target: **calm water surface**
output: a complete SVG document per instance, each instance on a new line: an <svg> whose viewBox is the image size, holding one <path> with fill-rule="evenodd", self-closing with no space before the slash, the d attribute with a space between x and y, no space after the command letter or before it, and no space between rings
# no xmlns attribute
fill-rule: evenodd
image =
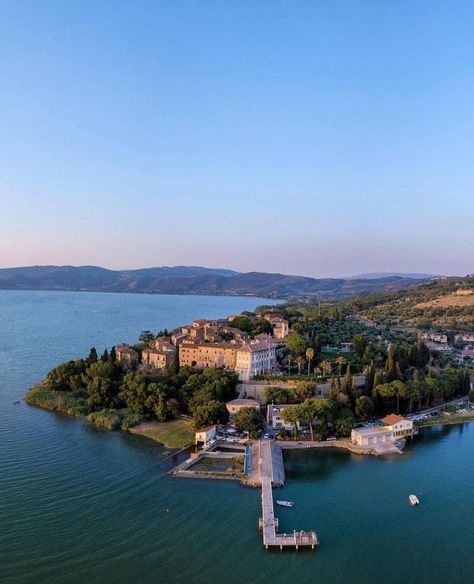
<svg viewBox="0 0 474 584"><path fill-rule="evenodd" d="M342 452L296 452L286 455L287 484L278 495L296 501L295 508L278 510L282 530L316 528L322 542L318 552L263 552L257 526L260 508L259 492L229 482L174 479L165 474L171 461L163 461L160 445L132 435L98 430L82 421L13 403L56 362L85 354L93 343L100 350L118 341L134 341L140 330L175 326L197 317L215 317L255 307L262 299L0 291L0 583L5 584L64 584L256 582L407 583L430 582L469 583L474 581L472 566L474 511L474 424L425 430L401 457L363 458ZM419 494L422 504L416 509L407 504L409 493Z"/></svg>

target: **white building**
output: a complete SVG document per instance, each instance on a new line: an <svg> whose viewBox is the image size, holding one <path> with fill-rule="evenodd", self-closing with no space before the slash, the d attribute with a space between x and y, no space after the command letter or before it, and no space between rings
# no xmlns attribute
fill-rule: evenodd
<svg viewBox="0 0 474 584"><path fill-rule="evenodd" d="M474 334L456 334L455 337L455 341L458 342L474 343Z"/></svg>
<svg viewBox="0 0 474 584"><path fill-rule="evenodd" d="M216 425L209 426L203 427L196 431L195 436L195 444L201 444L206 447L208 443L216 437Z"/></svg>
<svg viewBox="0 0 474 584"><path fill-rule="evenodd" d="M267 406L267 424L276 430L283 428L289 431L293 431L294 428L292 423L289 422L285 423L281 415L282 411L290 407L294 407L295 404L282 404L276 405L272 404ZM300 421L298 421L297 424L298 429L302 428L301 427Z"/></svg>
<svg viewBox="0 0 474 584"><path fill-rule="evenodd" d="M436 343L448 344L448 338L446 334L426 331L423 332L419 332L418 337L419 341L428 342L430 341Z"/></svg>
<svg viewBox="0 0 474 584"><path fill-rule="evenodd" d="M235 369L238 374L241 381L248 381L254 376L271 372L275 370L277 362L276 359L276 347L277 343L273 340L269 338L260 338L245 344L238 348L236 354L236 362Z"/></svg>
<svg viewBox="0 0 474 584"><path fill-rule="evenodd" d="M235 399L231 401L226 403L226 408L229 413L232 419L242 408L247 407L255 408L258 411L260 411L260 402L253 399L248 399L242 398L244 399Z"/></svg>
<svg viewBox="0 0 474 584"><path fill-rule="evenodd" d="M373 446L388 443L392 443L401 438L414 435L419 431L414 427L412 420L408 420L399 415L391 414L380 420L380 423L373 426L353 429L351 435L352 443L361 446Z"/></svg>

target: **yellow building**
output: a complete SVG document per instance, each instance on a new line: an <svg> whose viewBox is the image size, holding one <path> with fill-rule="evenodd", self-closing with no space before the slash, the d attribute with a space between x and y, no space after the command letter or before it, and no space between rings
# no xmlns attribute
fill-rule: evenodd
<svg viewBox="0 0 474 584"><path fill-rule="evenodd" d="M180 366L191 366L199 368L203 368L212 367L216 368L221 367L228 369L234 369L236 360L237 345L230 343L197 343L184 341L179 347L179 362Z"/></svg>

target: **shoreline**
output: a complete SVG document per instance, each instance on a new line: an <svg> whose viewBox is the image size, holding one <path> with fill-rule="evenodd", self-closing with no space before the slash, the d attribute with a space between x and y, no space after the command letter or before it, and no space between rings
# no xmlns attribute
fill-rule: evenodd
<svg viewBox="0 0 474 584"><path fill-rule="evenodd" d="M192 441L185 445L159 440L151 434L144 431L139 427L145 424L155 425L155 422L151 422L145 421L130 428L109 428L92 420L88 419L88 414L84 415L74 410L60 409L47 404L33 402L28 400L28 392L23 397L23 401L29 406L64 416L80 419L94 427L111 432L119 431L124 432L145 438L159 444L169 451L169 453L175 454L192 446ZM161 422L164 424L172 423L178 420L171 420L168 422ZM160 423L156 421L156 426Z"/></svg>
<svg viewBox="0 0 474 584"><path fill-rule="evenodd" d="M308 441L286 440L277 440L276 442L282 450L311 449L319 448L338 449L346 450L354 454L363 455L375 455L386 454L394 452L400 453L398 448L378 452L376 448L366 448L355 445L348 439L338 439L331 441Z"/></svg>
<svg viewBox="0 0 474 584"><path fill-rule="evenodd" d="M118 425L108 426L95 420L93 415L101 412L87 412L84 401L65 392L56 392L44 389L40 386L34 386L28 390L23 399L28 405L48 411L82 419L95 427L110 431L119 430L154 441L170 451L181 451L193 445L191 423L179 418L160 423L153 421L142 420L138 424L123 428ZM349 439L338 439L331 441L283 440L276 441L282 450L325 448L329 449L334 448L345 450L358 455L368 455L379 456L404 452L393 444L380 448L365 448L352 444ZM415 426L422 428L437 426L462 424L474 421L474 411L463 414L453 414L421 421ZM127 419L128 410L106 410L112 415L116 415L117 424ZM43 392L43 399L37 397L38 392ZM187 431L190 437L185 438Z"/></svg>
<svg viewBox="0 0 474 584"><path fill-rule="evenodd" d="M449 416L441 416L427 420L423 420L418 424L415 425L419 428L426 428L435 426L440 425L453 425L466 423L474 421L474 412L470 413L462 414L453 414Z"/></svg>

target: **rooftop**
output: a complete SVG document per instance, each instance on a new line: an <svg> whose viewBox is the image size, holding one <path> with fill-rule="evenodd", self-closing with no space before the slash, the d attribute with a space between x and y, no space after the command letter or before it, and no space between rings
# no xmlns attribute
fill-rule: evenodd
<svg viewBox="0 0 474 584"><path fill-rule="evenodd" d="M394 414L390 414L381 419L382 422L387 425L392 425L405 420L406 419L402 416Z"/></svg>
<svg viewBox="0 0 474 584"><path fill-rule="evenodd" d="M260 406L260 402L256 401L258 400L241 398L242 399L236 399L232 400L225 405L232 405L251 406Z"/></svg>
<svg viewBox="0 0 474 584"><path fill-rule="evenodd" d="M196 429L196 433L206 432L208 431L216 428L216 427L215 423L214 425L210 425L202 427L197 430Z"/></svg>

